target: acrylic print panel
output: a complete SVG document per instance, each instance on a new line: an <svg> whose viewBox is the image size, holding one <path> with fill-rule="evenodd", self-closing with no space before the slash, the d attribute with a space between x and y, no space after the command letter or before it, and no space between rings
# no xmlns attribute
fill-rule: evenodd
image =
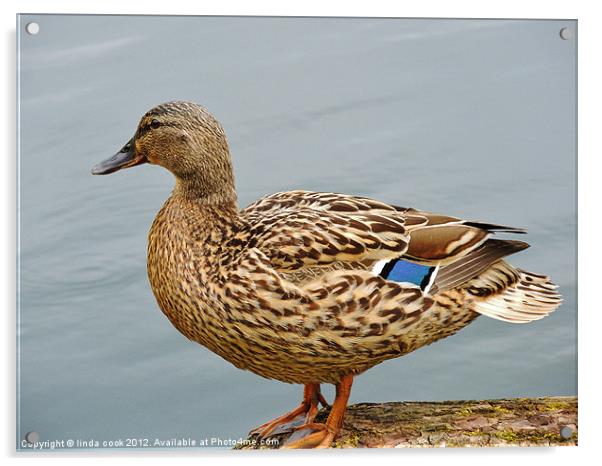
<svg viewBox="0 0 602 466"><path fill-rule="evenodd" d="M329 430L316 432L312 438L333 446L496 445L575 444L576 436L576 22L567 20L484 20L22 15L18 17L19 193L18 388L17 449L86 448L228 448L247 439L249 430L300 405L304 382L322 382L322 394L331 404L336 397L331 383L340 383L334 410L341 414L351 377L382 359L381 363L354 378L342 432L330 418ZM340 193L374 199L386 204L298 192L261 204L242 216L233 208L229 165L217 122L192 103L162 106L140 121L148 110L169 100L202 104L223 125L231 154L239 206L244 207L268 194L297 190ZM167 167L180 179L172 201L154 233L147 279L147 244L150 225L175 185ZM532 320L557 307L557 298L544 279L516 269L552 277L564 302L544 319L518 325L498 320ZM107 176L92 176L90 169L124 147L116 157L95 169L97 174L140 163ZM507 258L512 269L495 262L503 255L521 248L524 240L532 246ZM485 313L453 336L428 345L480 314ZM494 224L528 229L528 236L494 228ZM423 213L430 212L484 223L465 223ZM309 407L318 398L315 384L307 387ZM451 269L460 279L444 288ZM291 441L286 434L273 437L279 445ZM25 31L30 22L39 25L35 35ZM393 209L388 205L412 207L422 212ZM183 336L163 313L161 307L188 337ZM386 407L396 416L377 415Z"/></svg>

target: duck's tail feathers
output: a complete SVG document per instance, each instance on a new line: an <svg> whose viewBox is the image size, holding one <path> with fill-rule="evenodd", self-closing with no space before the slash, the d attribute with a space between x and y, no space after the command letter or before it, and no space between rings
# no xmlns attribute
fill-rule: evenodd
<svg viewBox="0 0 602 466"><path fill-rule="evenodd" d="M517 269L501 259L476 278L467 283L465 290L476 299L474 310L479 313L495 319L513 323L525 323L544 318L559 307L562 301L561 295L556 291L558 287L550 281L548 277Z"/></svg>
<svg viewBox="0 0 602 466"><path fill-rule="evenodd" d="M462 224L485 230L489 232L498 233L496 232L503 233L524 234L528 233L526 229L522 228L507 226L481 222L466 221Z"/></svg>
<svg viewBox="0 0 602 466"><path fill-rule="evenodd" d="M478 276L502 258L528 248L529 244L521 241L511 240L489 239L478 248L456 261L448 265L442 266L438 272L429 293L434 294L458 287L462 286L472 279Z"/></svg>

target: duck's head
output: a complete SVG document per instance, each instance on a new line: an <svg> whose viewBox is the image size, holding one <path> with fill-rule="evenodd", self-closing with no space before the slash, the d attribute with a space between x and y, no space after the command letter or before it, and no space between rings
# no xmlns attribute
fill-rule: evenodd
<svg viewBox="0 0 602 466"><path fill-rule="evenodd" d="M152 108L142 117L134 135L115 155L99 163L92 168L92 174L97 175L110 174L122 169L148 163L162 166L174 174L177 180L177 186L182 189L196 191L196 196L209 195L226 188L233 191L233 181L232 166L225 134L219 122L203 107L194 103L178 101L165 103Z"/></svg>

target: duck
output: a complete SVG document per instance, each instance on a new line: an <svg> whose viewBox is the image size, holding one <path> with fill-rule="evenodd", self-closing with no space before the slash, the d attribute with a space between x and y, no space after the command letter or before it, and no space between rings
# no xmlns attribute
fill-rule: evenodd
<svg viewBox="0 0 602 466"><path fill-rule="evenodd" d="M232 159L223 127L207 109L193 102L173 101L155 106L143 115L132 138L113 156L93 166L92 175L104 175L144 164L158 165L175 175L175 187L155 217L148 235L147 275L159 308L181 334L202 345L240 369L250 371L265 378L304 386L300 406L250 431L260 440L284 432L291 433L283 448L330 448L340 433L354 378L386 360L399 357L454 334L481 316L516 324L528 323L546 317L560 306L562 297L548 277L512 266L505 258L530 246L521 240L498 238L498 234L525 234L524 229L464 219L396 205L357 195L295 190L268 195L242 209L238 206ZM321 384L335 385L335 399L330 406L320 391ZM315 419L321 405L331 408L325 422L319 424Z"/></svg>

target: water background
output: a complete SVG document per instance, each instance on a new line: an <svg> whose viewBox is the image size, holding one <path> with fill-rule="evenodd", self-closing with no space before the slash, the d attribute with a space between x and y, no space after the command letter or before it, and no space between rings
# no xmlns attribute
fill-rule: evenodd
<svg viewBox="0 0 602 466"><path fill-rule="evenodd" d="M460 217L528 228L532 248L512 258L513 265L551 275L566 299L551 317L529 325L512 325L482 317L456 335L407 356L381 364L356 379L350 402L405 400L439 400L576 394L576 39L561 40L560 28L577 28L574 21L247 18L24 15L18 24L20 71L20 282L18 329L18 439L33 430L44 440L77 439L101 441L130 438L166 439L177 437L237 439L253 427L297 405L303 389L243 372L178 333L158 309L146 278L146 237L150 224L172 187L173 176L157 167L144 166L105 177L91 177L90 166L114 153L132 136L140 116L150 107L168 100L192 100L207 106L222 123L230 140L241 207L276 190L306 189L350 193ZM31 37L22 30L30 20L40 23L40 34Z"/></svg>

